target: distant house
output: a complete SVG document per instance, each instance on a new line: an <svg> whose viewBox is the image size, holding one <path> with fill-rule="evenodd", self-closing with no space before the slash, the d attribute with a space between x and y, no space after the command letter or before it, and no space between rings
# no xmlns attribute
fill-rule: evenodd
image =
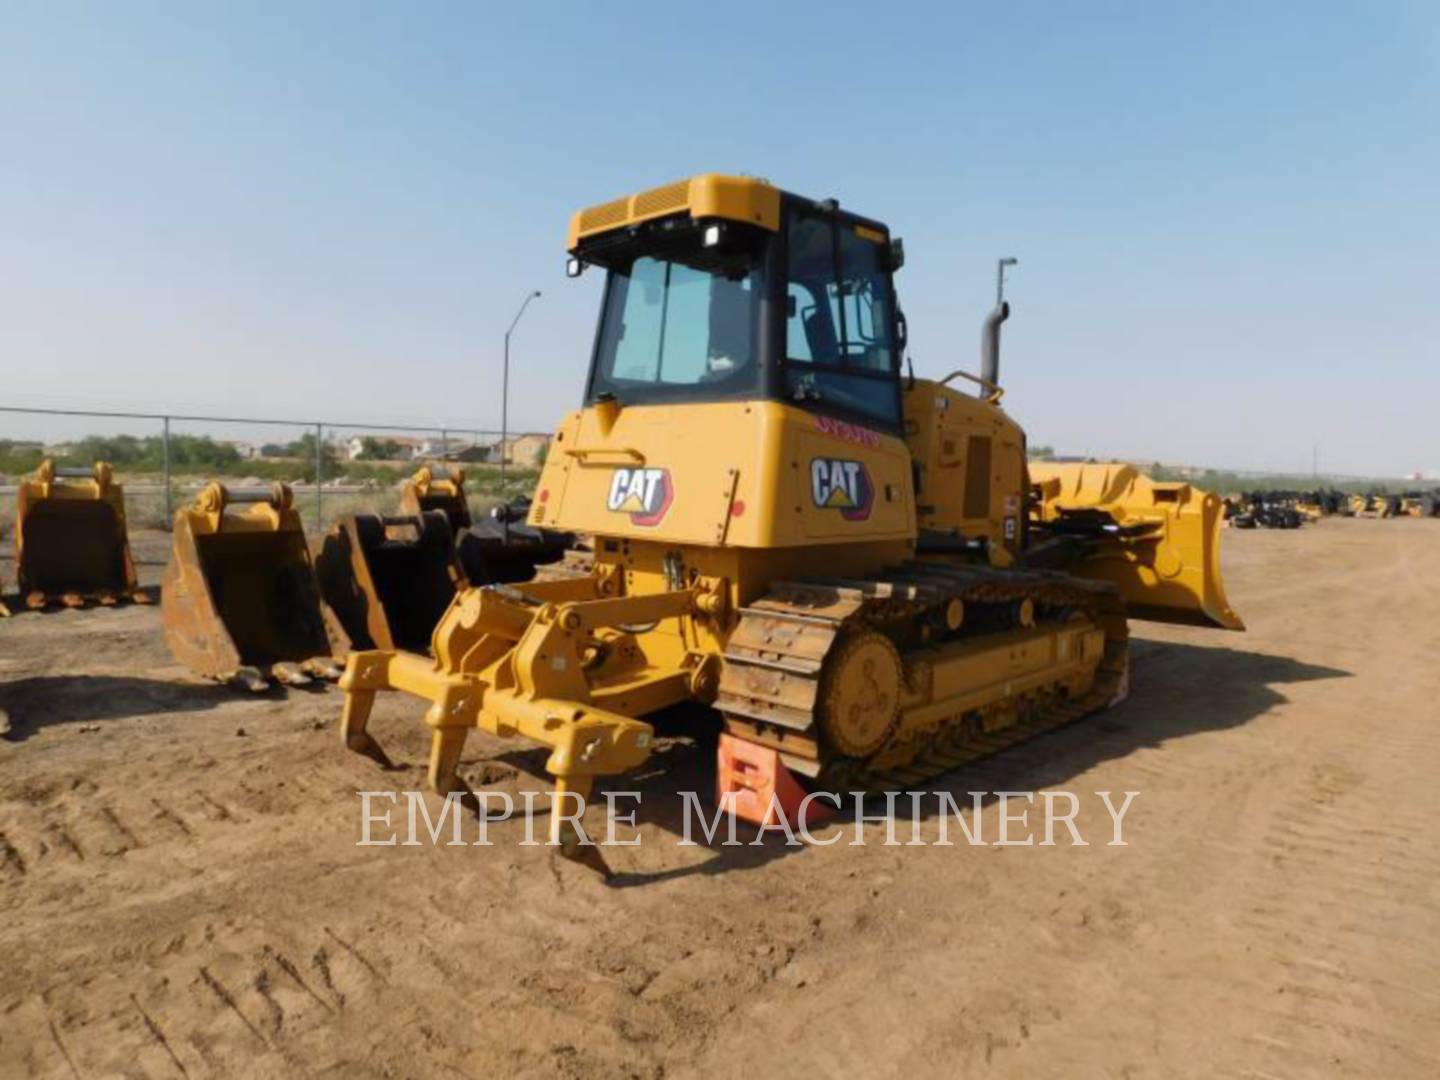
<svg viewBox="0 0 1440 1080"><path fill-rule="evenodd" d="M550 441L548 436L540 434L526 434L509 438L504 445L505 458L509 463L532 468L542 463Z"/></svg>
<svg viewBox="0 0 1440 1080"><path fill-rule="evenodd" d="M482 444L474 443L451 448L449 459L463 463L484 463L492 460L494 447Z"/></svg>
<svg viewBox="0 0 1440 1080"><path fill-rule="evenodd" d="M227 442L237 453L243 459L249 460L267 456L265 453L266 445L251 441L231 440Z"/></svg>
<svg viewBox="0 0 1440 1080"><path fill-rule="evenodd" d="M350 438L343 443L342 449L348 460L357 460L367 453L367 448L372 449L372 457L378 460L403 460L416 457L419 446L429 445L428 441L406 436L396 436L388 435L357 435Z"/></svg>

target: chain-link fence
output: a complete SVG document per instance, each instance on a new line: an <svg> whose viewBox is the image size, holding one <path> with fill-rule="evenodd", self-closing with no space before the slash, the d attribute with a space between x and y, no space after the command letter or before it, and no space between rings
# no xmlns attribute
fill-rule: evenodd
<svg viewBox="0 0 1440 1080"><path fill-rule="evenodd" d="M398 505L400 482L422 465L464 468L475 512L529 491L548 446L548 435L532 432L502 433L481 427L417 425L14 406L0 406L0 413L43 419L46 427L75 427L77 421L93 420L108 433L87 433L70 439L18 437L0 429L0 522L12 517L15 482L47 456L69 465L87 465L98 459L109 460L126 490L127 514L135 525L168 527L176 508L215 478L234 488L253 488L280 481L290 484L318 531L343 513L367 510L392 514Z"/></svg>

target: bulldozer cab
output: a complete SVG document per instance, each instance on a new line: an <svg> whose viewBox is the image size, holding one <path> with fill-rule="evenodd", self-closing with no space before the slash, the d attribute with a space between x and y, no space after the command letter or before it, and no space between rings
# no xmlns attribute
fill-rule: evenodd
<svg viewBox="0 0 1440 1080"><path fill-rule="evenodd" d="M98 461L91 467L62 467L47 459L18 489L15 536L18 588L29 607L40 608L57 601L76 607L86 602L112 603L121 598L141 599L129 546L122 486L114 482L110 464Z"/></svg>
<svg viewBox="0 0 1440 1080"><path fill-rule="evenodd" d="M445 515L438 510L404 516L350 515L340 520L327 535L315 563L323 597L356 648L400 649L420 653L427 652L434 628L459 589L467 583L457 560L453 535Z"/></svg>
<svg viewBox="0 0 1440 1080"><path fill-rule="evenodd" d="M280 483L267 492L229 492L220 483L210 483L190 507L178 511L175 519L172 551L162 584L162 610L166 638L173 655L199 673L216 678L239 677L258 688L266 673L282 682L303 683L307 673L326 675L337 672L327 660L349 649L343 631L325 616L309 548L289 487ZM236 504L245 509L227 513Z"/></svg>
<svg viewBox="0 0 1440 1080"><path fill-rule="evenodd" d="M899 360L901 332L891 277L901 260L884 224L841 211L832 201L817 204L755 181L709 175L635 198L625 211L642 217L627 229L614 229L614 213L589 235L586 210L572 224L572 272L591 264L608 272L586 396L587 403L615 402L621 406L766 399L783 401L814 413L895 433L901 426ZM666 192L677 212L664 213ZM645 206L663 211L647 219Z"/></svg>

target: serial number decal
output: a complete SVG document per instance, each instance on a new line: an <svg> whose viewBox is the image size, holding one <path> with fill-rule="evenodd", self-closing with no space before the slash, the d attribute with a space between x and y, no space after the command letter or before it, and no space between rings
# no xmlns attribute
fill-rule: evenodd
<svg viewBox="0 0 1440 1080"><path fill-rule="evenodd" d="M863 427L827 417L815 417L816 425L821 432L861 446L876 448L880 446L881 438L877 433Z"/></svg>

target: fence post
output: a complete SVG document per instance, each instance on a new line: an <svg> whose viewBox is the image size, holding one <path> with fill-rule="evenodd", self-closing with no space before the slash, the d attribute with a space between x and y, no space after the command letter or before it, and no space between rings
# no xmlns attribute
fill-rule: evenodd
<svg viewBox="0 0 1440 1080"><path fill-rule="evenodd" d="M324 529L322 484L323 454L323 423L316 423L316 459L315 498L316 528L318 533L323 533Z"/></svg>
<svg viewBox="0 0 1440 1080"><path fill-rule="evenodd" d="M172 491L171 480L170 423L170 416L163 416L162 452L163 456L163 473L165 516L167 523L173 521Z"/></svg>

